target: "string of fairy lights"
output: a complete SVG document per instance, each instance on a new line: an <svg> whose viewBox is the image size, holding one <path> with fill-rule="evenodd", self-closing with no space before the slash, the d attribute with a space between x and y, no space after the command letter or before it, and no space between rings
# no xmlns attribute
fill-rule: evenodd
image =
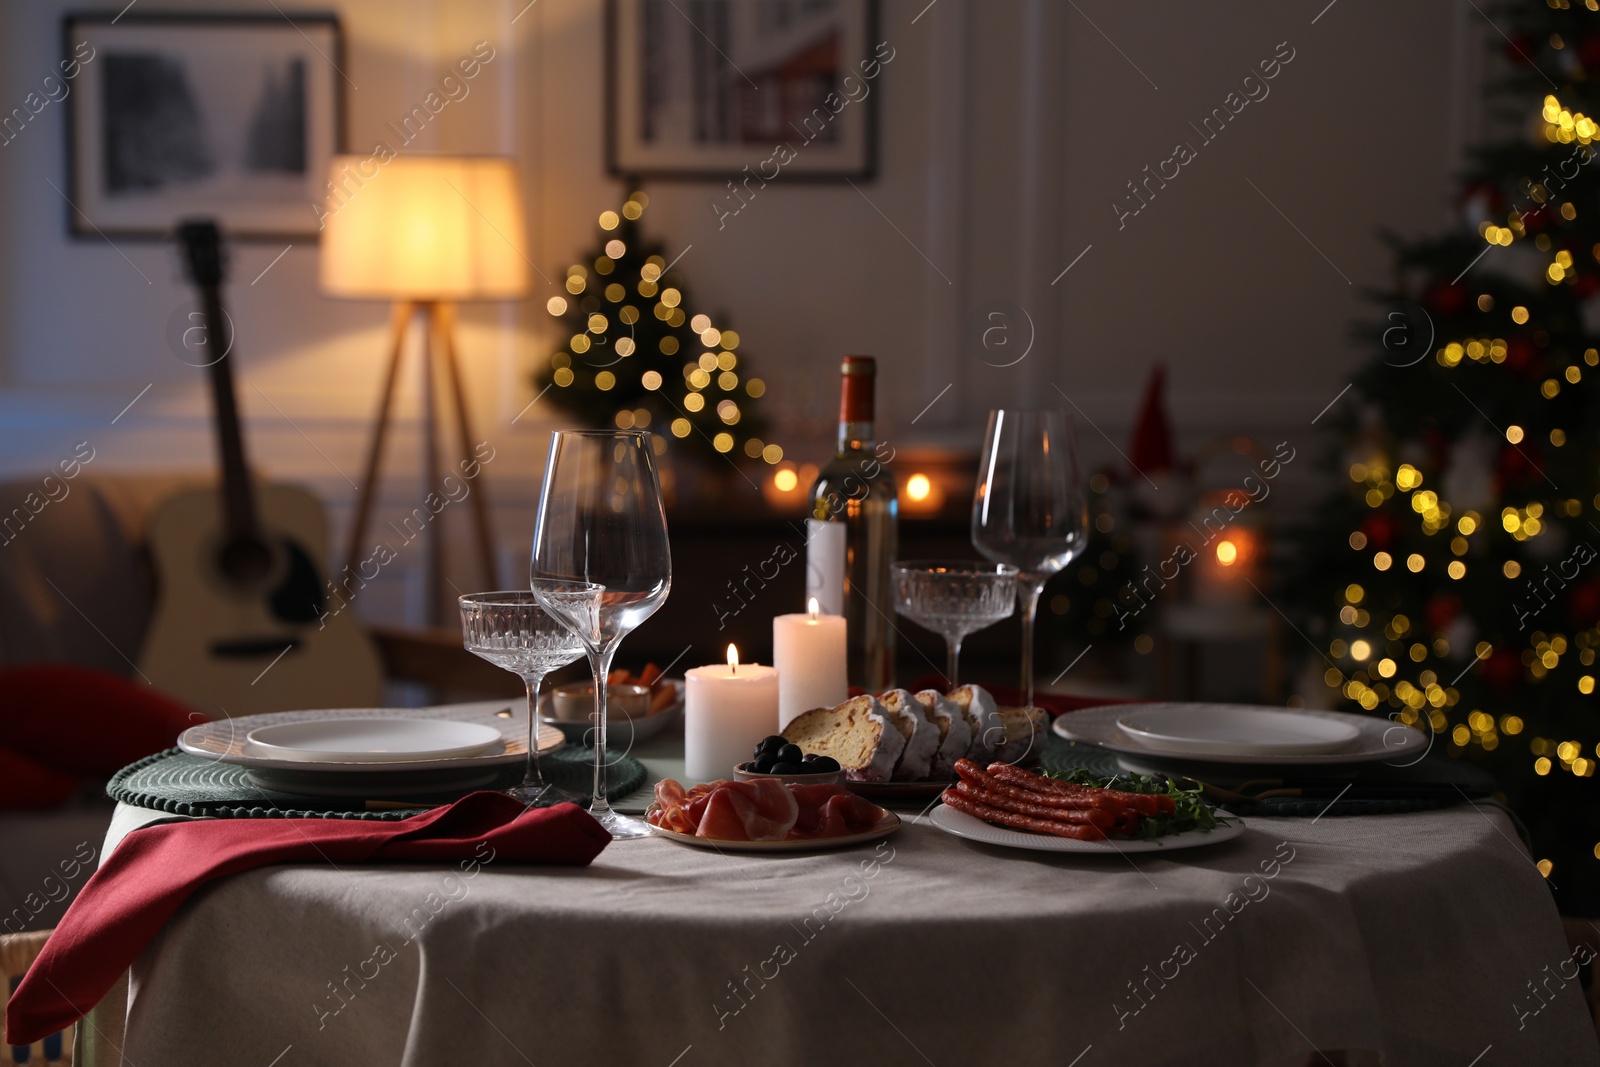
<svg viewBox="0 0 1600 1067"><path fill-rule="evenodd" d="M1345 630L1326 644L1332 665L1324 674L1325 683L1370 712L1386 704L1405 725L1426 725L1446 739L1453 755L1474 746L1488 752L1528 728L1524 718L1511 712L1493 715L1479 707L1452 714L1462 701L1462 649L1452 647L1448 630L1399 612L1375 618L1372 592L1359 579L1345 586L1338 618ZM1551 532L1553 519L1582 517L1586 506L1582 499L1501 499L1494 509L1455 509L1428 480L1420 466L1379 456L1350 464L1348 476L1369 510L1405 514L1439 550L1391 552L1387 541L1357 528L1347 542L1379 576L1369 582L1382 583L1391 574L1441 569L1451 582L1464 581L1471 568L1494 567L1506 583L1527 582L1532 564L1473 549L1486 539L1508 537L1515 554ZM1582 696L1595 693L1595 655L1600 646L1600 627L1588 626L1569 633L1533 629L1516 657L1523 675L1536 684L1550 682L1563 662L1575 657L1579 669L1569 682ZM1525 240L1547 257L1542 276L1550 287L1573 283L1579 254L1600 262L1600 243L1587 250L1563 247L1549 232L1532 232L1522 212L1511 210L1504 223L1484 221L1477 231L1488 245L1505 247ZM1600 764L1600 743L1588 755L1579 740L1531 736L1526 741L1534 773L1542 777L1559 772L1585 778L1594 776ZM1600 124L1547 94L1541 110L1544 138L1551 143L1587 145L1600 138ZM1500 336L1471 336L1442 345L1433 357L1447 372L1468 364L1505 364L1512 344ZM1591 347L1537 384L1538 394L1549 402L1600 366L1600 352ZM1540 210L1570 224L1580 208L1570 200L1560 203L1546 185L1536 182L1523 186ZM1535 433L1515 423L1502 430L1506 445L1520 449ZM1474 641L1467 669L1483 665L1496 651L1489 641ZM1503 312L1516 328L1529 325L1531 310L1519 302ZM1551 448L1562 449L1569 439L1565 428L1553 427L1543 436ZM1495 313L1496 298L1484 292L1476 298L1476 309L1485 315ZM1398 494L1410 507L1396 509L1391 503ZM1516 596L1523 587L1510 584L1505 594ZM1600 494L1590 503L1600 512Z"/></svg>

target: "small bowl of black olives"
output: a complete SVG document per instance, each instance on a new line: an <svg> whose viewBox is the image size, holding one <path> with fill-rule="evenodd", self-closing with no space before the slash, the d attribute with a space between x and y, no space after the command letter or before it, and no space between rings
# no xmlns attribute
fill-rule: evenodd
<svg viewBox="0 0 1600 1067"><path fill-rule="evenodd" d="M747 781L759 778L772 778L798 784L842 784L845 779L844 771L834 758L806 752L780 735L772 735L762 740L756 747L752 759L735 767L734 778L739 781Z"/></svg>

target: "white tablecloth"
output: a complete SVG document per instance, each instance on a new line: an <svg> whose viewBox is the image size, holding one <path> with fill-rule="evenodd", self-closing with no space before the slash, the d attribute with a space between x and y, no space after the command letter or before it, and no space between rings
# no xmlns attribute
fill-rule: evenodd
<svg viewBox="0 0 1600 1067"><path fill-rule="evenodd" d="M471 877L451 868L294 866L263 869L224 880L194 897L134 967L125 1049L130 1064L370 1065L559 1064L813 1064L1300 1065L1352 1049L1351 1062L1449 1066L1600 1062L1576 980L1550 895L1501 812L1464 806L1439 812L1364 818L1254 819L1238 840L1169 856L1076 858L975 846L915 820L878 847L794 856L717 854L658 839L612 844L588 870L485 866Z"/></svg>

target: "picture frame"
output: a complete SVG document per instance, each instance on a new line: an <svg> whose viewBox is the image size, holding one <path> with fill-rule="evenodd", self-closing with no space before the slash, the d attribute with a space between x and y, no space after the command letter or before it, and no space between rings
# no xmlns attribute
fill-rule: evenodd
<svg viewBox="0 0 1600 1067"><path fill-rule="evenodd" d="M63 74L71 72L66 145L68 234L78 238L170 239L180 219L214 217L231 241L317 238L317 214L332 159L343 148L346 75L341 25L336 14L317 12L238 14L124 12L70 13L63 17Z"/></svg>
<svg viewBox="0 0 1600 1067"><path fill-rule="evenodd" d="M893 47L878 40L879 0L704 0L692 6L670 0L606 0L606 163L613 176L638 179L721 182L748 175L804 181L871 180L877 164L878 100L884 68L893 60Z"/></svg>

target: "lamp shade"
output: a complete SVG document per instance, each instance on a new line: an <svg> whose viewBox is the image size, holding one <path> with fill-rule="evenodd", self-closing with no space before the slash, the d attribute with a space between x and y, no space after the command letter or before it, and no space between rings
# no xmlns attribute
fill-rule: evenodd
<svg viewBox="0 0 1600 1067"><path fill-rule="evenodd" d="M369 156L338 156L332 164L323 220L320 265L320 287L331 295L356 298L473 300L520 297L529 289L524 217L515 164L507 158L483 156L397 156L383 162Z"/></svg>

